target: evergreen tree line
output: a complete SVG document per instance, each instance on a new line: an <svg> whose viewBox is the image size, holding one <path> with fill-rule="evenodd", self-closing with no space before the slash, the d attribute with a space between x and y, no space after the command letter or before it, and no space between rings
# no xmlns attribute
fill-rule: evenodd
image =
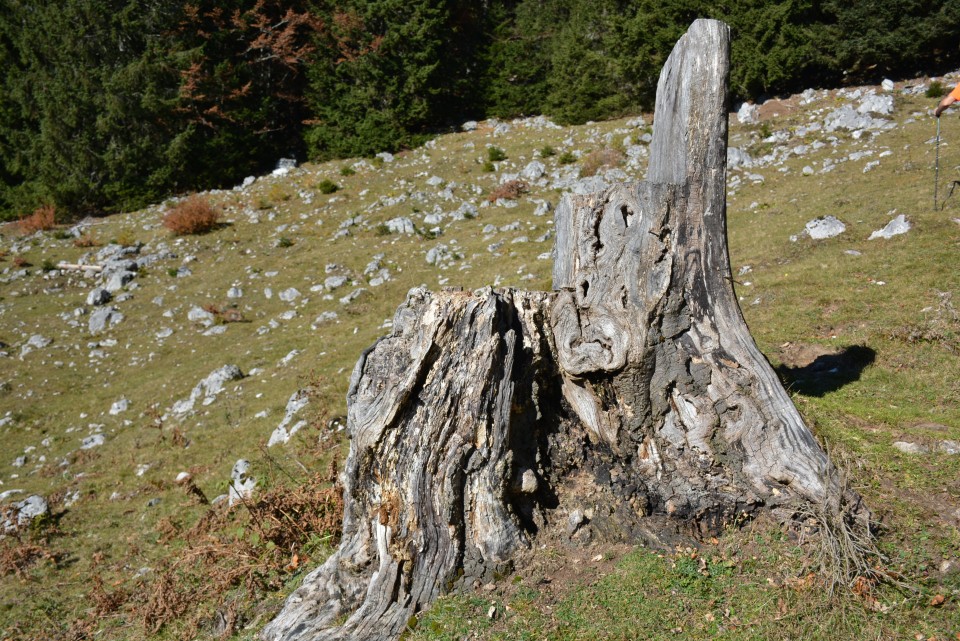
<svg viewBox="0 0 960 641"><path fill-rule="evenodd" d="M246 175L270 170L279 157L318 160L396 150L416 144L467 119L545 114L564 125L634 113L652 108L659 70L676 40L697 17L721 18L733 27L732 86L737 98L754 99L768 94L943 71L960 62L960 0L871 0L392 0L2 0L0 14L0 218L14 218L41 204L54 204L63 217L133 209L172 193L235 184Z"/></svg>

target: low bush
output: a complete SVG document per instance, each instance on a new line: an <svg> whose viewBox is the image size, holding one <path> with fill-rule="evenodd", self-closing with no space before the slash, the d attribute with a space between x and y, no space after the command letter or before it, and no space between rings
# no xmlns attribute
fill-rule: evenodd
<svg viewBox="0 0 960 641"><path fill-rule="evenodd" d="M562 165L575 163L577 160L577 156L570 151L564 151L558 158L558 162Z"/></svg>
<svg viewBox="0 0 960 641"><path fill-rule="evenodd" d="M932 81L929 86L926 90L925 95L928 98L940 98L947 93L946 89L943 84L939 81Z"/></svg>
<svg viewBox="0 0 960 641"><path fill-rule="evenodd" d="M55 225L55 208L51 205L45 205L39 207L30 215L23 218L18 221L18 226L22 234L28 235L40 231L46 231L52 229Z"/></svg>
<svg viewBox="0 0 960 641"><path fill-rule="evenodd" d="M216 228L220 221L222 213L221 209L211 204L208 199L197 194L193 194L178 203L164 215L163 226L179 236L206 233Z"/></svg>
<svg viewBox="0 0 960 641"><path fill-rule="evenodd" d="M491 146L487 148L488 161L492 162L496 162L504 160L508 157L506 153L503 149L495 146Z"/></svg>
<svg viewBox="0 0 960 641"><path fill-rule="evenodd" d="M556 153L553 147L549 145L547 145L540 149L539 154L541 158L553 157Z"/></svg>
<svg viewBox="0 0 960 641"><path fill-rule="evenodd" d="M340 189L339 185L328 179L323 179L317 186L322 194L332 194Z"/></svg>

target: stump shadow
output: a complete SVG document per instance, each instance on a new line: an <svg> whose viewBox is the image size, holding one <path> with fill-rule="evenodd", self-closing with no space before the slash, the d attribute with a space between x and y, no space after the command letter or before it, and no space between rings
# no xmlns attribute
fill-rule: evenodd
<svg viewBox="0 0 960 641"><path fill-rule="evenodd" d="M820 354L811 361L797 364L784 363L774 368L787 389L811 397L821 397L859 379L863 371L876 360L876 350L863 345L850 345L837 352Z"/></svg>

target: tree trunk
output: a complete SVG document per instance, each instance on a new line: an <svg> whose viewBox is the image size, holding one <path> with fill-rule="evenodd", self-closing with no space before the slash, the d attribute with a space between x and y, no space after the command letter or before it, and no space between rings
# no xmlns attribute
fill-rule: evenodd
<svg viewBox="0 0 960 641"><path fill-rule="evenodd" d="M473 293L412 291L395 316L393 333L363 353L353 373L348 396L348 428L353 442L343 476L346 505L341 548L310 575L261 636L270 641L396 639L414 615L447 590L489 582L539 540L610 541L664 541L681 524L699 534L714 532L763 508L790 519L801 502L829 505L832 511L854 518L868 514L854 493L845 488L749 334L732 289L725 225L725 184L729 31L721 22L697 20L677 44L660 75L648 181L616 186L600 194L566 197L557 209L554 293L483 289Z"/></svg>

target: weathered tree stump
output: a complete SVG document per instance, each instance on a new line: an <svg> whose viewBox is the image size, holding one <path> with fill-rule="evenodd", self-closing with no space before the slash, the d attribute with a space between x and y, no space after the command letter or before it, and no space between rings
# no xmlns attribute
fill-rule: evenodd
<svg viewBox="0 0 960 641"><path fill-rule="evenodd" d="M393 332L364 353L353 371L348 398L348 427L353 442L343 476L346 502L342 544L326 563L307 577L261 636L269 641L396 639L417 612L454 587L488 581L539 538L656 542L676 523L705 534L767 508L789 519L800 503L828 504L831 512L853 519L866 513L855 494L846 489L750 336L732 289L725 225L725 184L729 31L721 22L698 20L676 45L660 77L648 181L617 186L590 196L567 196L557 209L554 293L487 289L472 293L413 290L396 314Z"/></svg>

